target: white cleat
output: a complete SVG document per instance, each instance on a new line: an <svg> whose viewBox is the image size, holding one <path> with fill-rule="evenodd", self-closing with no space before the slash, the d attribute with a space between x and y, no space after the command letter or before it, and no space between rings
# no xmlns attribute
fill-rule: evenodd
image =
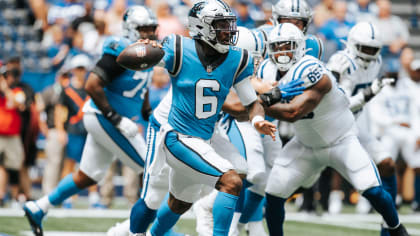
<svg viewBox="0 0 420 236"><path fill-rule="evenodd" d="M254 222L248 222L248 226L249 236L268 236L263 225L263 221L256 221Z"/></svg>
<svg viewBox="0 0 420 236"><path fill-rule="evenodd" d="M115 226L113 226L108 230L106 235L109 236L125 236L136 235L140 236L142 234L130 234L130 219L126 219L126 220L120 223L121 222L117 222Z"/></svg>
<svg viewBox="0 0 420 236"><path fill-rule="evenodd" d="M360 197L357 203L356 208L356 212L360 214L368 214L372 208L369 202L365 197L361 196Z"/></svg>

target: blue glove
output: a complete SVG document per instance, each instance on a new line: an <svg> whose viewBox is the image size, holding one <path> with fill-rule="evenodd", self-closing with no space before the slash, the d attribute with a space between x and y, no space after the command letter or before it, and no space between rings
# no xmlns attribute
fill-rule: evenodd
<svg viewBox="0 0 420 236"><path fill-rule="evenodd" d="M304 84L304 82L300 77L299 79L293 80L290 82L285 84L281 84L278 86L281 92L282 98L282 99L289 100L298 95L302 94L306 87L300 85Z"/></svg>
<svg viewBox="0 0 420 236"><path fill-rule="evenodd" d="M288 101L286 100L291 100L293 97L303 93L303 90L305 90L305 86L300 86L304 83L301 79L297 79L290 82L286 84L279 85L279 86L274 88L270 91L261 95L260 96L264 106L270 106L276 103L281 101L282 99Z"/></svg>

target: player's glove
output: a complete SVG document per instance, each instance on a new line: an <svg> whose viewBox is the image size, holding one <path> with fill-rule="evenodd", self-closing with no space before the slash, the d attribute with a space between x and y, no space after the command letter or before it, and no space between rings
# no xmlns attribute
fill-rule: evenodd
<svg viewBox="0 0 420 236"><path fill-rule="evenodd" d="M380 92L382 88L393 83L394 83L395 79L393 78L385 78L381 79L375 79L372 83L372 85L363 91L363 94L366 102L368 101Z"/></svg>
<svg viewBox="0 0 420 236"><path fill-rule="evenodd" d="M263 103L263 105L268 107L276 103L281 101L282 99L289 100L293 98L295 96L302 94L305 89L305 87L300 85L304 83L302 79L297 79L285 84L281 84L277 87L274 88L270 91L261 95L260 96L261 99Z"/></svg>
<svg viewBox="0 0 420 236"><path fill-rule="evenodd" d="M128 137L132 137L136 136L138 132L138 128L135 122L126 117L123 117L114 111L112 110L105 114L105 116L120 132L124 135Z"/></svg>

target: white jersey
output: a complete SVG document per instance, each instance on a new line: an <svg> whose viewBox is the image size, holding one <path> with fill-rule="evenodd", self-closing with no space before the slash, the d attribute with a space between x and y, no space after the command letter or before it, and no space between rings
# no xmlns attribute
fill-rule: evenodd
<svg viewBox="0 0 420 236"><path fill-rule="evenodd" d="M333 76L317 58L307 55L291 67L285 75L281 78L280 83L287 83L293 80L300 78L304 81L304 85L307 89L313 86L321 79L324 74L327 74L332 83L332 88L323 98L316 108L305 117L293 123L297 139L306 146L311 147L324 147L332 145L350 130L354 125L354 117L348 107L349 103L347 97L339 88ZM276 65L267 59L260 66L258 75L265 80L272 81L279 80L278 71Z"/></svg>
<svg viewBox="0 0 420 236"><path fill-rule="evenodd" d="M409 124L414 132L419 132L419 108L416 102L416 98L418 89L416 89L413 81L409 78L401 78L395 87L390 86L386 86L372 101L369 108L369 113L375 127L375 134L381 137L385 130L393 126L399 126L399 124L404 123Z"/></svg>
<svg viewBox="0 0 420 236"><path fill-rule="evenodd" d="M371 62L367 68L364 68L357 64L354 56L347 50L343 50L336 53L331 57L326 67L331 71L341 72L339 80L340 87L344 90L347 96L353 96L357 94L359 90L370 86L377 77L381 67L382 61L381 56L376 60Z"/></svg>

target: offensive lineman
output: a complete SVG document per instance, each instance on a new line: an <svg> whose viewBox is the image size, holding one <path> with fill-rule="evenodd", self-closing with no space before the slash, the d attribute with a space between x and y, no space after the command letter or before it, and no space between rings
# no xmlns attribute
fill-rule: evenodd
<svg viewBox="0 0 420 236"><path fill-rule="evenodd" d="M125 165L129 166L139 174L143 171L144 161L146 150L144 139L138 132L138 127L132 119L140 115L145 93L152 76L152 69L140 72L126 70L116 63L116 58L125 47L139 39L156 39L157 18L148 8L141 6L134 6L127 9L123 18L123 29L124 37L110 37L104 43L102 56L88 77L85 88L91 98L84 106L84 123L88 134L81 161L80 168L76 173L66 176L51 193L36 201L26 202L23 208L36 236L43 235L42 222L50 207L58 205L69 197L90 186L95 184L103 178L114 157L118 157Z"/></svg>
<svg viewBox="0 0 420 236"><path fill-rule="evenodd" d="M380 92L384 86L393 82L393 79L377 79L382 63L380 52L382 45L380 33L372 23L364 22L360 22L351 29L348 36L348 41L346 45L346 49L333 54L326 67L333 73L341 87L349 98L350 102L350 109L355 115L359 132L358 137L361 143L378 168L383 187L390 193L395 202L397 191L397 187L395 171L395 159L391 158L390 153L386 151L385 147L373 136L369 132L368 122L369 124L368 111L362 110L364 105ZM385 229L382 229L381 235L388 235ZM359 200L362 204L366 199Z"/></svg>
<svg viewBox="0 0 420 236"><path fill-rule="evenodd" d="M383 216L391 236L400 235L408 235L404 227L400 222L391 195L383 189L377 176L376 168L371 162L368 155L359 142L356 133L357 132L354 118L349 108L349 102L346 96L339 88L333 76L320 61L311 56L304 56L305 48L304 36L301 31L292 24L285 23L278 25L270 34L268 44L270 60L263 70L263 79L272 80L276 75L281 77L280 83L289 82L298 78L303 79L306 89L303 94L297 96L288 103L266 103L268 115L278 119L293 122L295 130L295 136L285 145L282 157L276 159L266 187L266 196L267 200L266 217L270 235L283 236L283 224L285 215L284 204L287 198L300 186L310 186L324 168L329 166L335 169L369 200L373 207Z"/></svg>

